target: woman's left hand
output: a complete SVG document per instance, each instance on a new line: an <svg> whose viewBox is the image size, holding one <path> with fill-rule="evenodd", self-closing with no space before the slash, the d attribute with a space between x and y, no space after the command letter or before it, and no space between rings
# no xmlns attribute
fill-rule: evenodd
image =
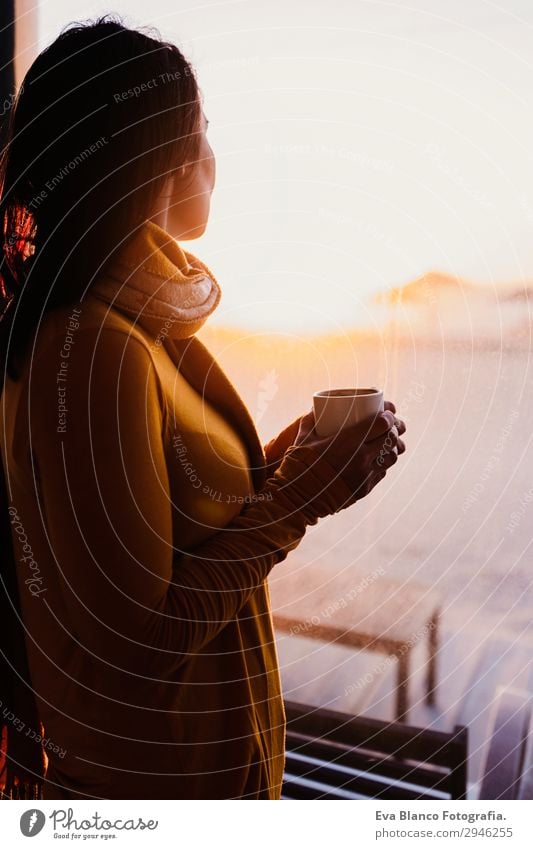
<svg viewBox="0 0 533 849"><path fill-rule="evenodd" d="M395 415L395 427L397 431L399 437L400 437L406 432L406 425L404 421ZM401 438L399 438L397 442L396 449L395 449L398 454L404 453L405 449L405 444ZM384 405L384 409L396 414L396 408L393 402L385 401Z"/></svg>
<svg viewBox="0 0 533 849"><path fill-rule="evenodd" d="M300 422L303 416L298 416L293 422L286 427L275 437L264 446L267 466L267 475L271 476L279 466L286 452L295 442L299 430ZM395 416L395 426L400 437L405 433L406 429L405 423L400 419ZM396 408L393 402L387 401L384 404L384 409L396 414ZM405 445L400 438L397 445L397 453L400 454L405 451Z"/></svg>
<svg viewBox="0 0 533 849"><path fill-rule="evenodd" d="M264 447L267 465L267 471L269 477L273 474L281 462L286 452L294 443L299 430L300 422L302 416L298 416L294 421L285 428L275 437L267 443Z"/></svg>

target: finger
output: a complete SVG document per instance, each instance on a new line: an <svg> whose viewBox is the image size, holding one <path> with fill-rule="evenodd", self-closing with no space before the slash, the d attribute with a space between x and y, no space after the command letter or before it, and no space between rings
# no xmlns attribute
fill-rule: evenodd
<svg viewBox="0 0 533 849"><path fill-rule="evenodd" d="M368 428L364 441L367 442L371 442L382 437L395 426L395 417L391 411L385 411L376 415L376 416Z"/></svg>
<svg viewBox="0 0 533 849"><path fill-rule="evenodd" d="M405 421L397 417L395 417L395 425L397 429L399 434L402 435L406 430L406 425Z"/></svg>
<svg viewBox="0 0 533 849"><path fill-rule="evenodd" d="M396 413L396 407L394 403L389 401L385 401L384 405L384 409L393 413L393 414Z"/></svg>
<svg viewBox="0 0 533 849"><path fill-rule="evenodd" d="M405 452L406 448L404 441L402 439L398 439L397 444L397 448L398 454L402 454Z"/></svg>
<svg viewBox="0 0 533 849"><path fill-rule="evenodd" d="M399 438L395 426L385 434L385 436L375 440L365 446L372 456L373 455L374 459L381 454L389 453L397 448Z"/></svg>
<svg viewBox="0 0 533 849"><path fill-rule="evenodd" d="M398 460L398 455L395 450L394 451L381 453L378 456L375 461L375 468L383 470L383 469L387 469L394 465Z"/></svg>
<svg viewBox="0 0 533 849"><path fill-rule="evenodd" d="M299 416L292 421L281 433L286 434L288 439L294 439L298 432L302 421L305 417L313 414L313 423L314 421L314 416L313 411L311 411L304 416L304 415Z"/></svg>
<svg viewBox="0 0 533 849"><path fill-rule="evenodd" d="M296 433L295 443L299 442L302 438L310 434L313 430L315 426L315 421L314 412L315 411L311 410L301 417L299 425L297 435Z"/></svg>

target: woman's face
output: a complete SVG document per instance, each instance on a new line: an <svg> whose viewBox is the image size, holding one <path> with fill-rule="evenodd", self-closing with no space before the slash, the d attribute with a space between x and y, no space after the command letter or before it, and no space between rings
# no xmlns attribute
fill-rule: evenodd
<svg viewBox="0 0 533 849"><path fill-rule="evenodd" d="M177 240L190 240L200 237L205 231L209 216L211 195L215 184L216 170L215 157L206 135L208 122L203 111L199 145L198 160L180 168L169 176L155 206L151 219Z"/></svg>

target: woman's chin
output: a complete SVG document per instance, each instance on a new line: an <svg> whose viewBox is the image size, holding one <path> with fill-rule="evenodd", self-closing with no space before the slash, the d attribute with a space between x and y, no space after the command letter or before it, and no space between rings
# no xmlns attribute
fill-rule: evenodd
<svg viewBox="0 0 533 849"><path fill-rule="evenodd" d="M180 233L174 236L178 241L189 241L197 239L201 237L205 232L207 228L207 222L204 223L188 230Z"/></svg>

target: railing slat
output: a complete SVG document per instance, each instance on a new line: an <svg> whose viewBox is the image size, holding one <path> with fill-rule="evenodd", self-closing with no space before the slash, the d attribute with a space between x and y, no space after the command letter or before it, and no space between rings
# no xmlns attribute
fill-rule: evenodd
<svg viewBox="0 0 533 849"><path fill-rule="evenodd" d="M286 700L285 705L287 720L286 747L287 751L283 790L283 797L296 799L373 798L409 800L420 799L466 798L467 729L459 725L450 733L359 717Z"/></svg>

